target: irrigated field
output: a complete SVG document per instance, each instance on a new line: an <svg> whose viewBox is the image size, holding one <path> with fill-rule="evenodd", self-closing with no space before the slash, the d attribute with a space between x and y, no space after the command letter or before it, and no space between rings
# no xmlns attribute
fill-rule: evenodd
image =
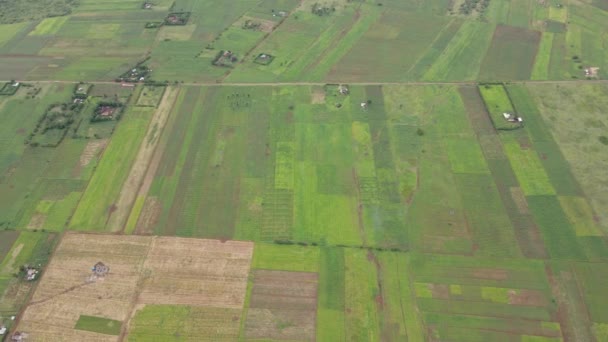
<svg viewBox="0 0 608 342"><path fill-rule="evenodd" d="M49 0L0 2L0 286L0 325L27 334L32 341L485 341L608 341L608 301L604 287L608 271L608 136L606 71L608 67L608 3L604 0L559 1L555 0L244 0L220 2L209 0ZM24 280L29 266L39 271L34 282Z"/></svg>

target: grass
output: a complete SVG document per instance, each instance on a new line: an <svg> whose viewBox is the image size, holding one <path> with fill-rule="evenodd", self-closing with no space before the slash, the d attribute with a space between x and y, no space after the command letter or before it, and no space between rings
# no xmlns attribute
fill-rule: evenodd
<svg viewBox="0 0 608 342"><path fill-rule="evenodd" d="M178 341L187 336L196 338L203 337L215 340L234 340L238 338L239 326L239 321L232 318L239 317L241 310L232 308L197 307L182 305L147 305L142 309L138 310L132 320L130 326L129 334L125 340L130 341L148 341L158 339L165 341Z"/></svg>
<svg viewBox="0 0 608 342"><path fill-rule="evenodd" d="M538 32L510 26L500 25L496 29L491 45L480 69L479 79L485 81L525 80L530 78L539 43L541 38Z"/></svg>
<svg viewBox="0 0 608 342"><path fill-rule="evenodd" d="M1 47L5 44L21 31L27 27L27 23L19 23L15 24L8 24L0 25L0 38L0 47Z"/></svg>
<svg viewBox="0 0 608 342"><path fill-rule="evenodd" d="M150 109L130 108L124 114L110 143L107 147L103 158L100 162L69 224L70 229L101 231L105 230L106 217L111 213L111 207L117 197L130 170L131 163L139 149L139 143L144 137L148 123L152 113Z"/></svg>
<svg viewBox="0 0 608 342"><path fill-rule="evenodd" d="M48 17L55 17L69 14L76 4L75 0L46 0L33 2L29 1L8 0L4 3L0 12L0 23L13 23L25 21L37 20Z"/></svg>
<svg viewBox="0 0 608 342"><path fill-rule="evenodd" d="M545 80L549 78L549 69L551 57L551 53L554 37L554 33L550 32L544 32L542 35L537 54L536 55L534 66L531 75L531 80Z"/></svg>
<svg viewBox="0 0 608 342"><path fill-rule="evenodd" d="M165 91L165 87L149 86L144 86L141 91L137 100L136 105L146 107L152 107L156 108L160 102L162 98Z"/></svg>
<svg viewBox="0 0 608 342"><path fill-rule="evenodd" d="M260 243L255 245L254 254L252 262L252 268L258 269L279 270L307 272L319 272L319 264L320 252L318 248L312 247L307 247L295 245L280 245L274 244Z"/></svg>
<svg viewBox="0 0 608 342"><path fill-rule="evenodd" d="M466 21L462 25L454 37L448 44L443 52L436 61L421 78L429 81L442 80L473 80L477 78L479 71L479 67L492 40L492 35L495 29L495 25L473 21ZM459 64L454 62L459 60Z"/></svg>
<svg viewBox="0 0 608 342"><path fill-rule="evenodd" d="M81 315L78 320L75 327L76 330L80 330L94 332L103 334L108 335L113 335L118 336L120 333L122 325L122 322L106 318L91 316Z"/></svg>
<svg viewBox="0 0 608 342"><path fill-rule="evenodd" d="M30 32L29 35L37 36L40 35L53 35L58 33L61 28L63 24L65 24L69 17L66 16L62 17L47 18L42 20L36 25L35 29Z"/></svg>

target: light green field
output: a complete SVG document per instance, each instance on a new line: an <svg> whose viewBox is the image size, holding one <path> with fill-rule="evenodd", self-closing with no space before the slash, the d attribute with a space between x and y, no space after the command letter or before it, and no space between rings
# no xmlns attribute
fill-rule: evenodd
<svg viewBox="0 0 608 342"><path fill-rule="evenodd" d="M8 24L0 25L0 48L18 33L26 27L27 27L27 23L20 23L16 24Z"/></svg>
<svg viewBox="0 0 608 342"><path fill-rule="evenodd" d="M111 207L121 190L124 181L129 173L133 159L138 151L141 141L145 135L148 123L152 113L152 109L142 108L132 108L125 113L110 143L106 149L104 155L88 185L69 225L71 229L100 231L104 229L107 217L112 212Z"/></svg>
<svg viewBox="0 0 608 342"><path fill-rule="evenodd" d="M81 315L78 320L75 327L76 330L81 330L86 331L95 332L107 335L114 335L119 336L122 324L120 321L118 321L100 317L88 316Z"/></svg>
<svg viewBox="0 0 608 342"><path fill-rule="evenodd" d="M44 19L36 26L34 30L29 33L29 35L53 35L58 33L62 26L70 18L66 16L62 17L48 18Z"/></svg>
<svg viewBox="0 0 608 342"><path fill-rule="evenodd" d="M555 190L551 184L547 175L535 151L522 149L517 142L508 141L504 145L505 151L510 161L512 167L525 194L529 196L532 195L550 195L555 194Z"/></svg>
<svg viewBox="0 0 608 342"><path fill-rule="evenodd" d="M551 57L551 52L554 36L553 32L543 32L541 40L536 57L534 66L532 71L531 80L543 80L549 78L549 69Z"/></svg>

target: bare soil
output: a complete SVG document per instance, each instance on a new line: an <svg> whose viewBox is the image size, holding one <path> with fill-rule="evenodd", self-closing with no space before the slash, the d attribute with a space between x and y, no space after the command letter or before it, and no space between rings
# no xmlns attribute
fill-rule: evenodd
<svg viewBox="0 0 608 342"><path fill-rule="evenodd" d="M318 278L317 273L257 270L254 273L254 280L249 308L246 319L245 332L246 338L251 339L305 340L315 340L315 332Z"/></svg>
<svg viewBox="0 0 608 342"><path fill-rule="evenodd" d="M18 325L17 330L27 332L33 341L118 341L120 337L73 330L80 315L96 316L127 322L139 304L178 304L238 308L242 308L244 301L250 262L253 250L253 243L230 241L225 243L215 240L189 239L165 237L83 234L68 233L62 239ZM110 272L104 277L91 280L91 267L100 260L110 267Z"/></svg>

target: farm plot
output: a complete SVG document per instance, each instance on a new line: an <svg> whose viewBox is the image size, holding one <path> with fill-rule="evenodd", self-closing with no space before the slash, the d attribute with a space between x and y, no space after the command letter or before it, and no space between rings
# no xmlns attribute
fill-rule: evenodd
<svg viewBox="0 0 608 342"><path fill-rule="evenodd" d="M18 325L17 331L26 332L32 339L83 339L101 341L115 341L119 339L118 332L124 333L130 329L125 323L135 314L133 329L134 333L140 332L152 317L134 311L135 308L154 312L157 306L176 306L178 310L187 310L188 314L196 312L198 307L211 307L200 312L222 311L221 308L237 309L243 305L251 256L253 248L251 243L145 237L125 237L106 235L67 234L63 238ZM145 304L153 304L149 310ZM163 329L157 334L163 336Z"/></svg>
<svg viewBox="0 0 608 342"><path fill-rule="evenodd" d="M608 204L605 193L600 185L606 182L604 169L608 162L605 157L606 143L602 143L602 136L606 135L605 130L608 125L604 115L600 114L605 103L605 96L606 88L602 85L576 85L560 86L549 85L545 86L527 86L531 93L543 119L542 123L547 127L569 165L576 180L582 187L595 213L596 221L604 230L608 227L608 219L603 208ZM577 114L576 118L571 115L574 110ZM594 99L588 103L585 98Z"/></svg>
<svg viewBox="0 0 608 342"><path fill-rule="evenodd" d="M498 25L494 34L491 46L489 48L480 69L479 79L485 81L525 80L530 78L541 36L540 32L528 30L527 29L503 25Z"/></svg>
<svg viewBox="0 0 608 342"><path fill-rule="evenodd" d="M317 274L279 271L255 270L253 274L253 284L245 326L245 337L249 339L292 339L315 340L315 335L317 292Z"/></svg>

